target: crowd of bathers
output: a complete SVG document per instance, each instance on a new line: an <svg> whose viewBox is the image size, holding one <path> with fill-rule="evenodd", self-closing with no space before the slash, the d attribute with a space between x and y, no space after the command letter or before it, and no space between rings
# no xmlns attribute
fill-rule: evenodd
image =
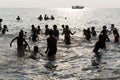
<svg viewBox="0 0 120 80"><path fill-rule="evenodd" d="M109 42L110 40L109 35L113 34L114 38L114 42L116 43L119 42L119 34L118 29L114 27L114 24L111 24L111 30L108 30L105 24L103 27L103 28L98 36L98 40L95 44L95 46L93 50L94 54L95 52L95 56L97 60L97 62L96 64L94 60L93 66L96 65L95 66L100 64L101 58L101 52L100 54L99 49L105 49L106 47L106 42ZM57 25L53 25L53 29L49 29L49 27L46 23L45 28L45 30L44 35L46 36L50 35L49 36L46 41L47 41L47 48L45 52L46 53L49 60L55 60L55 56L57 51L57 43L59 39L59 35L60 35L59 31L57 27ZM12 46L12 42L15 40L17 40L17 49L18 55L19 57L23 57L25 53L25 51L28 45L28 49L30 50L29 44L27 43L26 38L26 32L24 30L20 30L19 35L16 37L11 41L10 46ZM61 25L62 29L63 29L62 31L62 35L64 35L64 42L66 45L70 45L71 43L71 36L69 35L73 35L77 32L76 31L72 32L71 31L69 28L69 25ZM34 42L40 41L39 40L39 36L37 35L42 34L43 34L42 29L41 31L40 26L35 27L34 25L31 25L31 34L29 38L31 40ZM83 35L84 35L86 40L89 41L90 41L92 37L97 37L97 33L95 29L95 27L90 27L92 28L83 29ZM38 46L34 46L34 48L31 55L30 54L30 58L36 59L38 53L42 55L39 51L39 47ZM1 31L3 35L4 33L5 35L6 31L8 31L7 25L4 25L2 29L1 25L2 19L0 19L0 31ZM44 21L45 20L46 20L50 19L45 13ZM41 14L38 18L40 21L44 19L43 18ZM52 14L51 16L51 21L55 19ZM16 19L18 22L20 19L19 15Z"/></svg>

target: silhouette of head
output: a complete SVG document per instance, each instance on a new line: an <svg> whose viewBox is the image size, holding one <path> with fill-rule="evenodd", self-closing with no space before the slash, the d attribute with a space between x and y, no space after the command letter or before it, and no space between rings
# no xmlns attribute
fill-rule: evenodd
<svg viewBox="0 0 120 80"><path fill-rule="evenodd" d="M7 28L7 25L2 26L5 28Z"/></svg>
<svg viewBox="0 0 120 80"><path fill-rule="evenodd" d="M103 27L103 29L106 29L107 28L105 24Z"/></svg>
<svg viewBox="0 0 120 80"><path fill-rule="evenodd" d="M95 27L91 27L91 30L95 30Z"/></svg>
<svg viewBox="0 0 120 80"><path fill-rule="evenodd" d="M62 25L62 28L64 28L64 25Z"/></svg>
<svg viewBox="0 0 120 80"><path fill-rule="evenodd" d="M114 24L111 24L112 27L114 27Z"/></svg>
<svg viewBox="0 0 120 80"><path fill-rule="evenodd" d="M45 25L45 28L48 28L48 25Z"/></svg>
<svg viewBox="0 0 120 80"><path fill-rule="evenodd" d="M0 19L0 23L1 22L4 20Z"/></svg>
<svg viewBox="0 0 120 80"><path fill-rule="evenodd" d="M30 26L33 28L34 28L34 25Z"/></svg>
<svg viewBox="0 0 120 80"><path fill-rule="evenodd" d="M21 32L19 32L19 37L21 37L22 38L24 34Z"/></svg>
<svg viewBox="0 0 120 80"><path fill-rule="evenodd" d="M39 46L34 46L34 51L37 52L39 48L37 47Z"/></svg>
<svg viewBox="0 0 120 80"><path fill-rule="evenodd" d="M69 27L70 26L66 25L66 29L69 29Z"/></svg>
<svg viewBox="0 0 120 80"><path fill-rule="evenodd" d="M38 26L38 29L40 29L40 26Z"/></svg>
<svg viewBox="0 0 120 80"><path fill-rule="evenodd" d="M56 30L57 29L57 25L53 25L53 29Z"/></svg>

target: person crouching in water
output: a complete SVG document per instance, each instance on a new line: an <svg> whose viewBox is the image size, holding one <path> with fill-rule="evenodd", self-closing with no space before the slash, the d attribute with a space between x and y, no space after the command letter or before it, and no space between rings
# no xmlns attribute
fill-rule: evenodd
<svg viewBox="0 0 120 80"><path fill-rule="evenodd" d="M2 30L2 34L5 34L7 30L8 33L8 30L7 25L4 25Z"/></svg>
<svg viewBox="0 0 120 80"><path fill-rule="evenodd" d="M55 59L56 54L57 50L57 41L53 34L53 31L51 30L49 30L49 37L47 39L47 48L45 52L47 55L49 61L54 61Z"/></svg>
<svg viewBox="0 0 120 80"><path fill-rule="evenodd" d="M29 58L34 59L38 59L39 58L38 54L41 54L39 55L43 56L39 51L39 50L38 46L34 46L34 51L33 49L31 56L30 54Z"/></svg>
<svg viewBox="0 0 120 80"><path fill-rule="evenodd" d="M13 41L17 39L17 47L18 57L23 57L25 55L24 50L25 52L24 48L25 50L24 46L24 42L28 47L30 51L30 48L24 37L25 36L21 33L19 33L19 36L14 38L11 42L10 45L11 48L12 46Z"/></svg>
<svg viewBox="0 0 120 80"><path fill-rule="evenodd" d="M70 45L71 44L70 35L71 33L73 35L77 32L72 33L70 30L68 25L66 25L66 28L63 34L65 34L65 39L64 40L65 44Z"/></svg>

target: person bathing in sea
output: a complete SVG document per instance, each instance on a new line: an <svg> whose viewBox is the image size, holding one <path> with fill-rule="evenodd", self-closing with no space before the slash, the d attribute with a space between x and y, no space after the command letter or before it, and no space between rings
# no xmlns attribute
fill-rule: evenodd
<svg viewBox="0 0 120 80"><path fill-rule="evenodd" d="M34 59L38 59L40 54L42 56L44 55L40 53L38 46L34 46L34 51L33 49L31 56L30 54L29 58Z"/></svg>
<svg viewBox="0 0 120 80"><path fill-rule="evenodd" d="M70 30L68 25L66 25L65 31L62 33L65 34L64 40L65 44L69 44L67 45L71 44L70 35L70 34L74 35L76 32L76 31L72 33L71 30Z"/></svg>
<svg viewBox="0 0 120 80"><path fill-rule="evenodd" d="M5 34L7 30L8 33L8 30L7 25L4 25L2 30L2 34Z"/></svg>
<svg viewBox="0 0 120 80"><path fill-rule="evenodd" d="M54 61L55 59L56 54L57 50L57 41L53 34L53 30L50 30L49 33L49 37L47 39L47 48L45 52L46 53L49 60L50 61Z"/></svg>
<svg viewBox="0 0 120 80"><path fill-rule="evenodd" d="M19 36L15 37L10 43L10 47L12 47L12 44L14 40L17 40L17 49L18 57L22 57L26 54L24 52L25 50L24 42L28 47L30 52L30 48L28 44L25 39L23 34L19 32Z"/></svg>

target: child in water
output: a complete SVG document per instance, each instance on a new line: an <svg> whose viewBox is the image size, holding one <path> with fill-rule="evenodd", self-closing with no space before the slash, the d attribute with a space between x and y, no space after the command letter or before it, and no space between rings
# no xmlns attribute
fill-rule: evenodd
<svg viewBox="0 0 120 80"><path fill-rule="evenodd" d="M30 54L29 58L34 59L38 59L39 58L38 54L41 54L39 55L43 56L39 51L39 50L38 46L34 46L34 51L33 49L31 56Z"/></svg>
<svg viewBox="0 0 120 80"><path fill-rule="evenodd" d="M7 30L8 33L8 30L7 25L4 25L2 30L2 34L5 34Z"/></svg>

